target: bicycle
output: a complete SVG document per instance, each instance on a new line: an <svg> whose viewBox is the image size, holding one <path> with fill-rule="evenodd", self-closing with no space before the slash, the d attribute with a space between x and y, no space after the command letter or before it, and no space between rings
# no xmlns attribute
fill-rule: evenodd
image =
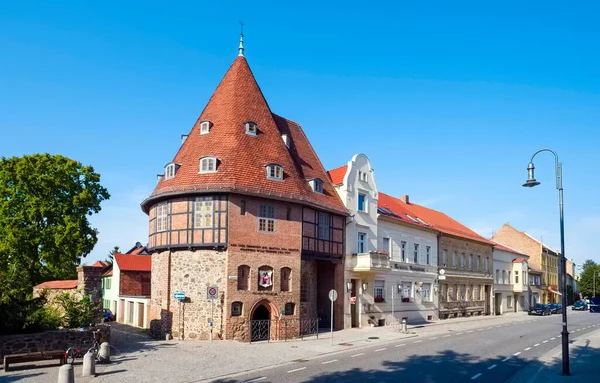
<svg viewBox="0 0 600 383"><path fill-rule="evenodd" d="M67 362L73 365L76 358L82 358L88 352L93 353L95 361L99 361L99 354L98 356L100 346L99 342L100 336L100 329L98 329L92 332L93 341L91 345L93 346L86 350L82 348L72 347L68 348L65 353L65 358Z"/></svg>

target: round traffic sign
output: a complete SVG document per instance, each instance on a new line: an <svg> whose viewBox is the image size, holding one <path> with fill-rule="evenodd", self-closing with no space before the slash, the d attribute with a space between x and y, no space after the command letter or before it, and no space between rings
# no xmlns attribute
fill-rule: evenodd
<svg viewBox="0 0 600 383"><path fill-rule="evenodd" d="M217 294L216 288L212 287L210 287L208 291L209 295L213 296Z"/></svg>
<svg viewBox="0 0 600 383"><path fill-rule="evenodd" d="M440 275L444 275L445 273L445 269L440 269L439 272Z"/></svg>
<svg viewBox="0 0 600 383"><path fill-rule="evenodd" d="M331 301L335 301L337 299L338 295L336 290L334 289L333 289L329 291L329 298Z"/></svg>

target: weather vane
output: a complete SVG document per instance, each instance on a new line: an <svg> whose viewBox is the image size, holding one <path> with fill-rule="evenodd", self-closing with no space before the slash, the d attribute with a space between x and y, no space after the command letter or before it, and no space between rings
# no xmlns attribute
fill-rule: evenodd
<svg viewBox="0 0 600 383"><path fill-rule="evenodd" d="M239 51L238 56L244 56L243 36L243 29L244 25L243 21L240 20L239 22L240 26L240 41L238 51Z"/></svg>

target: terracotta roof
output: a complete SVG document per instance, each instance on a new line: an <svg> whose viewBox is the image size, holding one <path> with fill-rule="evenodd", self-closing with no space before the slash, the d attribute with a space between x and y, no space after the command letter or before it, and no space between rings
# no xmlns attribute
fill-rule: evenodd
<svg viewBox="0 0 600 383"><path fill-rule="evenodd" d="M475 241L491 245L495 243L488 240L447 215L441 212L418 205L411 202L408 204L399 199L395 199L400 205L402 207L410 212L409 214L413 217L418 218L425 222L429 227L442 233ZM379 199L386 198L394 198L380 192L379 195Z"/></svg>
<svg viewBox="0 0 600 383"><path fill-rule="evenodd" d="M347 165L343 165L343 166L333 169L327 172L331 180L333 185L338 185L343 183L343 180L347 171Z"/></svg>
<svg viewBox="0 0 600 383"><path fill-rule="evenodd" d="M94 267L105 267L109 266L109 263L105 261L97 261L93 264L91 265Z"/></svg>
<svg viewBox="0 0 600 383"><path fill-rule="evenodd" d="M512 261L514 263L522 263L527 261L523 258L517 258Z"/></svg>
<svg viewBox="0 0 600 383"><path fill-rule="evenodd" d="M528 257L528 255L522 252L510 247L499 243L495 241L491 241L494 242L494 247L499 250L512 253L515 254Z"/></svg>
<svg viewBox="0 0 600 383"><path fill-rule="evenodd" d="M398 220L408 224L432 229L427 222L422 219L419 222L420 217L417 216L411 211L406 208L406 204L399 199L380 192L378 200L378 212L390 218Z"/></svg>
<svg viewBox="0 0 600 383"><path fill-rule="evenodd" d="M113 274L113 270L111 267L109 270L105 271L102 275L102 277L112 276Z"/></svg>
<svg viewBox="0 0 600 383"><path fill-rule="evenodd" d="M174 177L167 180L162 177L151 196L142 203L143 210L147 212L151 204L164 196L200 192L230 192L262 196L270 198L294 201L347 215L346 209L335 191L322 165L299 125L272 113L244 57L236 58L214 93L173 160L179 166ZM206 156L215 156L218 160L216 173L199 174L199 160ZM267 179L265 166L272 163L283 166L284 176L282 181ZM308 183L309 178L320 178L324 184L324 194L313 192ZM258 133L255 137L245 133L245 124L248 120L257 124ZM211 122L210 133L199 135L200 123L207 120ZM290 134L291 142L289 150L282 139L284 133Z"/></svg>
<svg viewBox="0 0 600 383"><path fill-rule="evenodd" d="M121 271L151 271L151 255L142 255L120 254L117 253L113 255L116 263Z"/></svg>
<svg viewBox="0 0 600 383"><path fill-rule="evenodd" d="M76 289L78 285L78 280L56 280L54 281L50 281L44 282L35 286L34 288L41 289Z"/></svg>

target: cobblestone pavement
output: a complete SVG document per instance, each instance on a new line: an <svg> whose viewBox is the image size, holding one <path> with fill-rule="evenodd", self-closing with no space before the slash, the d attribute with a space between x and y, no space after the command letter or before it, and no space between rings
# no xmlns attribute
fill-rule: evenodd
<svg viewBox="0 0 600 383"><path fill-rule="evenodd" d="M319 339L315 337L285 342L262 342L250 344L233 341L159 341L149 339L144 331L120 324L113 324L112 333L112 363L108 365L96 365L96 377L81 377L81 360L75 364L76 383L95 382L176 382L187 383L213 380L220 377L279 366L299 360L312 359L327 355L417 336L433 336L437 333L445 333L521 320L528 317L523 313L512 313L497 317L461 318L414 326L409 326L409 334L401 334L393 327L351 329L335 332L333 346L328 332L320 334ZM55 362L48 362L38 362L33 366L25 364L14 365L15 369L7 373L1 372L0 382L57 382L58 368Z"/></svg>

